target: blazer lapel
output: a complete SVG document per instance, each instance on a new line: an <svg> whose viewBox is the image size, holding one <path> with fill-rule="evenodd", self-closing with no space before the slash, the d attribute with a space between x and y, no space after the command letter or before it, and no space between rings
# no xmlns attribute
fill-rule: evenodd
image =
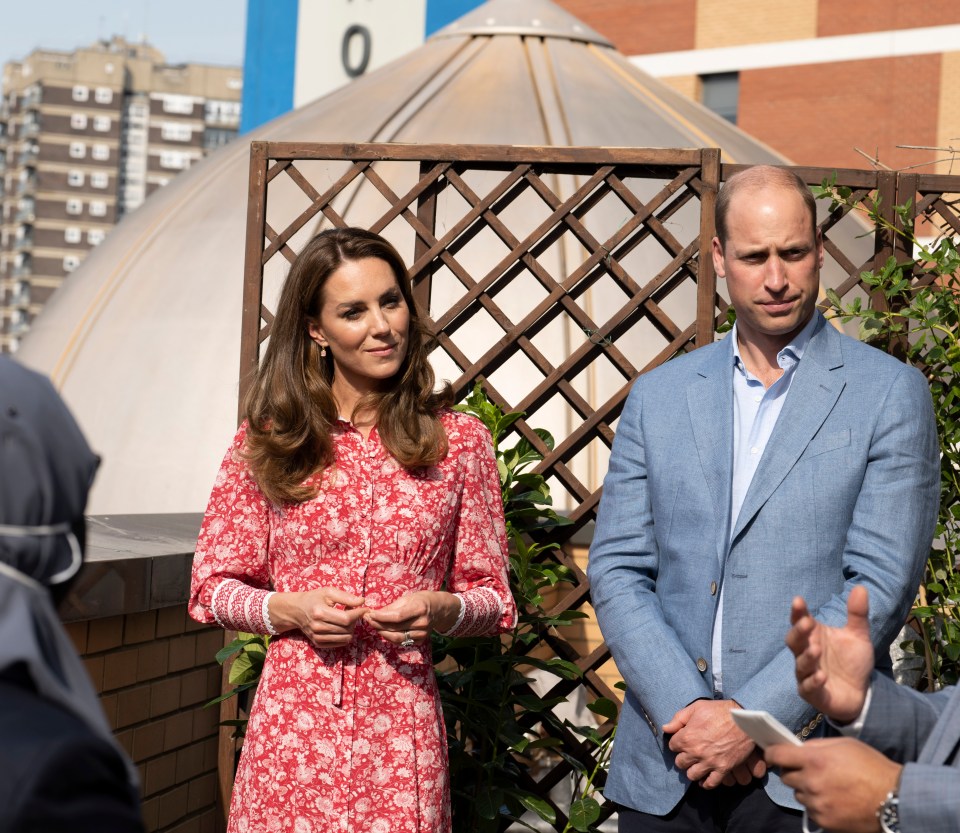
<svg viewBox="0 0 960 833"><path fill-rule="evenodd" d="M960 740L960 694L951 697L918 757L918 763L940 765L954 763L953 756Z"/></svg>
<svg viewBox="0 0 960 833"><path fill-rule="evenodd" d="M770 497L796 463L835 405L845 385L842 375L834 372L843 365L839 336L832 326L824 322L810 340L798 367L780 415L743 502L731 540L737 537Z"/></svg>
<svg viewBox="0 0 960 833"><path fill-rule="evenodd" d="M710 351L710 355L697 371L698 375L687 389L687 402L698 456L718 521L718 528L722 533L717 542L719 561L723 562L727 548L732 480L732 347L725 341Z"/></svg>

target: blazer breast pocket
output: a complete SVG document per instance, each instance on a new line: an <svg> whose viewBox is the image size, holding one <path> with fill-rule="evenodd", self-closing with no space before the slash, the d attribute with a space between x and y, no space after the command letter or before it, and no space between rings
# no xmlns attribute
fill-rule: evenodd
<svg viewBox="0 0 960 833"><path fill-rule="evenodd" d="M844 429L839 431L832 431L826 434L815 437L807 447L801 459L807 459L844 448L849 447L851 443L851 433L850 429Z"/></svg>

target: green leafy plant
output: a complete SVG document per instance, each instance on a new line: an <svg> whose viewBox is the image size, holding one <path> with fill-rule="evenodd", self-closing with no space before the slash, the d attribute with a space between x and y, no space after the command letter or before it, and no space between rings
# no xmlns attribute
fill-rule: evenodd
<svg viewBox="0 0 960 833"><path fill-rule="evenodd" d="M222 666L233 656L228 675L228 683L234 687L205 704L205 707L211 707L238 695L245 702L248 696L247 691L252 694L259 682L270 639L269 635L253 634L238 632L237 637L217 652L215 659ZM234 738L242 738L245 734L247 717L221 721L221 725L235 727Z"/></svg>
<svg viewBox="0 0 960 833"><path fill-rule="evenodd" d="M844 322L857 321L861 339L904 358L925 373L930 385L941 451L941 502L935 540L912 614L919 634L908 647L923 656L926 672L921 684L932 689L960 680L960 578L957 568L957 556L960 545L960 256L953 234L938 232L930 242L917 238L910 202L891 207L892 215L884 211L878 195L860 202L848 187L837 187L835 174L813 190L818 199L830 200L831 211L852 210L866 214L874 227L902 240L905 255L889 258L879 271L863 271L859 277L873 298L883 303L865 303L858 297L847 302L832 291L826 292L832 312Z"/></svg>
<svg viewBox="0 0 960 833"><path fill-rule="evenodd" d="M526 438L510 436L509 430L523 414L505 413L484 395L479 381L459 410L476 415L491 432L498 466L507 532L511 547L510 560L511 585L519 613L517 625L500 639L434 637L434 654L449 743L454 829L482 833L504 829L530 811L551 824L556 822L556 810L534 790L527 774L536 765L534 756L548 750L562 755L560 739L540 728L559 730L563 725L551 710L566 699L538 697L524 671L535 668L560 678L577 679L582 675L577 665L558 657L539 657L533 650L546 629L562 627L585 616L581 611L565 611L549 616L543 609L545 590L574 579L571 570L551 556L559 545L544 540L542 534L569 522L553 510L549 488L543 476L531 470L543 457ZM554 442L548 431L535 429L545 448L552 450ZM512 445L504 445L507 438L515 439Z"/></svg>
<svg viewBox="0 0 960 833"><path fill-rule="evenodd" d="M588 768L576 758L566 757L579 775L574 782L567 822L561 833L574 830L578 833L595 833L602 814L601 806L597 798L600 794L600 790L596 783L597 775L608 768L609 759L616 733L616 722L618 718L618 705L608 698L600 698L588 704L587 708L599 717L607 720L613 728L604 736L597 727L587 725L577 726L567 722L568 727L593 745L596 750L593 767ZM616 687L626 692L626 683L618 682Z"/></svg>

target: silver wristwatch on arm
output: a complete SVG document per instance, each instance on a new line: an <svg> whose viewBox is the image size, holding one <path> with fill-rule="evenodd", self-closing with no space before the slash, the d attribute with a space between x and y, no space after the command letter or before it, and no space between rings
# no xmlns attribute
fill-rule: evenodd
<svg viewBox="0 0 960 833"><path fill-rule="evenodd" d="M877 817L880 823L880 827L883 833L900 833L899 800L898 794L896 790L892 790L887 795L885 799L881 804L877 811Z"/></svg>

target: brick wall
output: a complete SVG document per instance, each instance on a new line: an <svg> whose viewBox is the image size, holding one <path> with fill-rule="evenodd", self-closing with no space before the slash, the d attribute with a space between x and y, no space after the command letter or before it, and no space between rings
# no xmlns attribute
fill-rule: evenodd
<svg viewBox="0 0 960 833"><path fill-rule="evenodd" d="M925 55L745 71L740 74L740 102L738 127L789 157L794 164L839 167L866 167L867 161L855 151L856 147L871 155L879 151L881 163L893 168L920 163L933 157L929 152L897 150L897 145L932 145L936 144L941 72L941 55Z"/></svg>
<svg viewBox="0 0 960 833"><path fill-rule="evenodd" d="M894 29L904 29L960 23L960 5L954 0L926 0L922 3L904 3L900 0L819 0L818 28L817 35L821 37Z"/></svg>
<svg viewBox="0 0 960 833"><path fill-rule="evenodd" d="M580 0L557 0L559 5L598 32L611 40L619 51L627 55L631 55L691 49L695 47L695 33L697 0Z"/></svg>
<svg viewBox="0 0 960 833"><path fill-rule="evenodd" d="M767 0L699 0L696 9L696 48L700 49L811 38L816 35L817 23L817 0L792 0L788 3L772 3Z"/></svg>
<svg viewBox="0 0 960 833"><path fill-rule="evenodd" d="M947 147L960 148L960 97L956 92L957 79L960 78L960 52L952 52L941 55L940 95L938 108L937 147L945 148ZM951 160L948 154L940 153L936 155L942 160L935 170L938 174L960 174L960 159Z"/></svg>
<svg viewBox="0 0 960 833"><path fill-rule="evenodd" d="M66 627L87 667L118 740L139 770L146 830L151 833L215 833L217 826L218 708L203 709L203 704L220 694L221 672L213 657L223 644L224 632L190 621L183 605L71 623Z"/></svg>

